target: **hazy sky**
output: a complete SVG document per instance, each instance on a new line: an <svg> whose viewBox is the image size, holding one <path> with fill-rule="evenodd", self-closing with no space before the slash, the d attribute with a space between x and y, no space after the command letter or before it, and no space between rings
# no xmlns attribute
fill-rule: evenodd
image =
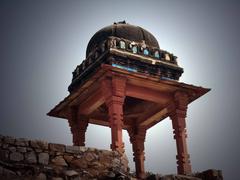
<svg viewBox="0 0 240 180"><path fill-rule="evenodd" d="M71 135L67 121L46 116L46 113L62 100L68 93L67 88L71 81L73 69L85 58L85 52L88 42L95 32L102 28L115 22L125 20L129 23L143 27L152 33L158 40L161 48L174 53L179 59L179 65L186 70L179 81L204 87L213 88L208 94L189 105L187 121L188 133L188 145L192 163L193 171L200 171L212 168L221 169L226 179L232 180L236 178L239 170L240 154L240 112L239 108L240 102L240 82L239 78L240 52L240 1L198 1L194 0L148 1L126 1L120 0L104 1L40 0L36 1L14 0L0 0L0 76L1 80L0 93L0 134L35 139L41 139L58 143L71 144ZM176 149L170 120L166 119L148 131L145 144L146 150L145 170L164 174L176 172ZM110 129L98 126L90 125L87 132L87 146L109 149L110 141ZM126 132L124 132L124 140L131 167L133 167L131 146Z"/></svg>

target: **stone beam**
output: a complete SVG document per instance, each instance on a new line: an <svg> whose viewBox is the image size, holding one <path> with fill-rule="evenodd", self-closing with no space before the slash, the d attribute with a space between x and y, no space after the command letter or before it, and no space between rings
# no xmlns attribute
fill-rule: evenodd
<svg viewBox="0 0 240 180"><path fill-rule="evenodd" d="M90 114L100 106L104 103L104 97L102 95L101 91L99 90L97 91L83 102L79 105L79 114L89 115Z"/></svg>
<svg viewBox="0 0 240 180"><path fill-rule="evenodd" d="M126 95L132 97L141 99L149 101L158 103L161 102L164 104L166 104L171 98L172 100L172 96L169 94L158 91L148 88L138 86L129 84L127 84L126 89Z"/></svg>
<svg viewBox="0 0 240 180"><path fill-rule="evenodd" d="M108 121L104 121L100 119L92 118L90 118L89 121L89 123L102 126L109 127L110 127L110 125ZM125 130L129 128L131 126L127 125L123 125L123 129L125 129Z"/></svg>
<svg viewBox="0 0 240 180"><path fill-rule="evenodd" d="M167 108L164 108L159 111L153 114L145 120L140 123L140 126L150 126L148 125L154 123L152 122L156 122L156 123L160 121L161 119L162 121L162 117L163 117L168 113Z"/></svg>
<svg viewBox="0 0 240 180"><path fill-rule="evenodd" d="M164 119L168 117L171 112L172 112L175 107L173 103L170 103L170 104L166 106L159 111L156 111L156 113L154 113L145 120L146 122L147 123L142 122L141 124L146 126L148 129L155 125Z"/></svg>

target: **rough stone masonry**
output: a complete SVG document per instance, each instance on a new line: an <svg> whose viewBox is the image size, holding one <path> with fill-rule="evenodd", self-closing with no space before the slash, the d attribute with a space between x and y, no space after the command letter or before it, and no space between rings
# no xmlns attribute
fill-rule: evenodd
<svg viewBox="0 0 240 180"><path fill-rule="evenodd" d="M49 179L56 180L65 180L100 179L106 177L115 176L114 172L117 172L121 174L128 174L129 169L127 157L125 155L121 155L115 151L99 150L94 148L90 148L79 146L68 146L60 144L54 144L43 141L35 140L29 140L21 138L17 139L7 136L0 136L0 180L15 179L28 179L45 180Z"/></svg>

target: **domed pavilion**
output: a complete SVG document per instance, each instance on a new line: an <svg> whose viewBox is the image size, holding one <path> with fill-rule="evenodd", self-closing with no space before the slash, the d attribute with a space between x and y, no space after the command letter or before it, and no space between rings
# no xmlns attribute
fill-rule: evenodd
<svg viewBox="0 0 240 180"><path fill-rule="evenodd" d="M171 53L160 48L157 40L151 33L141 27L128 24L124 20L123 22L115 23L100 30L94 34L88 44L86 52L86 59L79 64L73 72L73 76L72 81L68 88L70 94L47 114L54 117L63 118L67 120L72 132L74 145L79 146L85 146L85 134L89 123L97 125L106 126L111 128L111 149L124 154L124 145L122 137L122 130L127 130L132 146L137 178L143 180L145 176L144 163L145 158L144 151L144 143L147 132L147 130L169 116L173 126L174 139L176 140L177 152L177 169L179 174L186 174L191 173L190 157L188 153L186 139L186 121L185 121L188 105L209 91L210 89L205 88L178 82L183 72L183 68L178 66L177 57Z"/></svg>

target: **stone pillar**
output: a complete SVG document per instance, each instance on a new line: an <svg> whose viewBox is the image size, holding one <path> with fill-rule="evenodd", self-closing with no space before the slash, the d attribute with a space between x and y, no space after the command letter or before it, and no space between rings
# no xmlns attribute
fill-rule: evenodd
<svg viewBox="0 0 240 180"><path fill-rule="evenodd" d="M125 93L126 79L121 77L117 77L113 76L112 79L103 79L102 82L102 90L103 94L105 97L105 103L108 109L109 123L109 125L111 129L111 136L112 140L111 149L119 151L120 153L124 153L124 144L122 138L123 118L123 106L125 98Z"/></svg>
<svg viewBox="0 0 240 180"><path fill-rule="evenodd" d="M174 131L173 130L174 136L175 141L176 139L177 151L177 157L176 155L177 161L177 166L178 174L187 174L191 173L190 157L188 153L187 146L186 137L187 139L186 128L186 124L185 120L187 111L188 99L188 98L187 94L181 92L177 92L176 94L175 92L175 110L171 113L170 117L172 120L172 124Z"/></svg>
<svg viewBox="0 0 240 180"><path fill-rule="evenodd" d="M146 129L144 128L137 127L129 129L128 128L128 132L130 137L130 141L132 144L133 154L134 158L133 159L135 163L135 166L137 179L144 179L145 177L144 160L145 160L144 145L146 133Z"/></svg>
<svg viewBox="0 0 240 180"><path fill-rule="evenodd" d="M78 118L78 113L77 108L72 108L68 119L69 125L71 129L71 132L73 136L73 144L76 146L85 146L85 134L87 129L88 123L88 119L84 116L83 115L79 117Z"/></svg>

